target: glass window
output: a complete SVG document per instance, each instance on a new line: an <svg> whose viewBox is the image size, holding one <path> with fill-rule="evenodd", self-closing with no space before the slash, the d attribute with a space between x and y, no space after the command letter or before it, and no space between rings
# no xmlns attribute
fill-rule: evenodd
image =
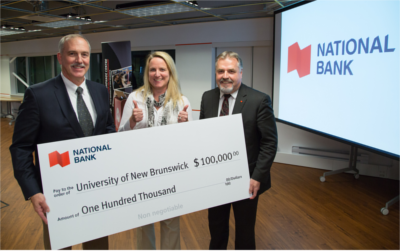
<svg viewBox="0 0 400 251"><path fill-rule="evenodd" d="M131 53L133 74L135 78L132 83L133 89L136 89L142 86L143 86L143 74L146 62L147 56L152 52L150 51L132 51ZM135 85L135 80L136 82L136 88Z"/></svg>
<svg viewBox="0 0 400 251"><path fill-rule="evenodd" d="M54 57L54 62L55 76L59 76L57 75L61 74L61 66L58 61L57 56L56 54Z"/></svg>
<svg viewBox="0 0 400 251"><path fill-rule="evenodd" d="M98 83L103 83L102 78L102 63L101 65L102 59L102 53L92 53L90 56L90 80L94 81Z"/></svg>
<svg viewBox="0 0 400 251"><path fill-rule="evenodd" d="M175 63L176 65L175 54L175 50L161 50L159 51L163 51L167 53L171 56Z"/></svg>
<svg viewBox="0 0 400 251"><path fill-rule="evenodd" d="M29 83L27 84L31 85L39 83L45 81L53 77L52 63L51 56L44 56L42 57L28 57L28 61Z"/></svg>
<svg viewBox="0 0 400 251"><path fill-rule="evenodd" d="M15 61L16 71L15 71L18 76L26 82L28 82L27 79L26 61L26 57L17 57ZM17 93L25 93L25 92L27 88L22 82L17 79L16 78L17 84Z"/></svg>

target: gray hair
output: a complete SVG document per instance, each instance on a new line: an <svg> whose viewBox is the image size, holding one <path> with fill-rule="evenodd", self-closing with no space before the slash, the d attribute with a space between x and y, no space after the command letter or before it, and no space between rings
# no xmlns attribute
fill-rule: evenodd
<svg viewBox="0 0 400 251"><path fill-rule="evenodd" d="M81 38L85 40L88 44L89 48L89 52L91 52L91 47L89 41L83 36L79 34L71 34L67 35L61 38L61 40L59 42L58 47L59 53L62 53L64 46L65 42L71 39L76 38Z"/></svg>
<svg viewBox="0 0 400 251"><path fill-rule="evenodd" d="M243 63L241 58L240 57L238 53L231 51L225 51L223 52L217 56L215 64L215 67L217 67L217 64L220 59L233 58L237 59L238 63L239 71L242 71L243 67Z"/></svg>

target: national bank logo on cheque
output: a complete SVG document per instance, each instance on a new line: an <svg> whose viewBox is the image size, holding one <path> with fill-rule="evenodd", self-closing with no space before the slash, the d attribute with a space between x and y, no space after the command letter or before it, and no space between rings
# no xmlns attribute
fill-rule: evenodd
<svg viewBox="0 0 400 251"><path fill-rule="evenodd" d="M108 145L110 144L105 144L107 145L94 146L77 149L72 151L72 156L73 163L79 163L91 161L96 161L99 154L100 154L105 151L109 151L113 149ZM66 166L70 165L71 161L70 156L70 151L66 151L66 152L60 154L57 150L49 154L49 159L50 167L52 167L56 165L60 165L62 168Z"/></svg>
<svg viewBox="0 0 400 251"><path fill-rule="evenodd" d="M304 45L301 48L297 41L288 47L288 63L287 74L295 70L296 70L299 78L301 78L311 74L311 59L316 63L316 75L334 75L351 76L358 73L352 71L352 66L357 63L363 64L361 61L356 62L357 56L360 55L380 55L384 56L395 51L395 49L390 41L390 37L389 34L385 36L374 36L358 38L358 39L353 38L341 39L330 41L317 43L314 45ZM314 53L312 54L312 49L313 47Z"/></svg>

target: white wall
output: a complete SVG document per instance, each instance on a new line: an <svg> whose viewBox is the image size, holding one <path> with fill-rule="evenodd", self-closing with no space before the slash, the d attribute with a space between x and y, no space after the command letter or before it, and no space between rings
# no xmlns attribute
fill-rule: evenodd
<svg viewBox="0 0 400 251"><path fill-rule="evenodd" d="M336 160L328 158L323 158L296 154L292 154L292 146L308 147L309 148L340 151L346 150L346 151L350 152L350 146L346 144L330 139L281 123L277 123L278 133L278 152L275 161L281 163L303 166L327 170L336 170L346 168L348 167L348 161ZM399 180L399 162L358 148L358 153L366 153L369 157L369 164L362 164L358 163L357 167L362 175L393 179Z"/></svg>
<svg viewBox="0 0 400 251"><path fill-rule="evenodd" d="M212 77L213 79L212 69L210 65L213 61L213 50L212 45L208 44L209 45L199 45L177 46L176 49L176 64L178 71L182 92L187 98L188 96L192 109L199 110L202 95L205 90L211 89ZM201 62L203 63L196 63Z"/></svg>
<svg viewBox="0 0 400 251"><path fill-rule="evenodd" d="M256 47L253 47L253 88L265 93L272 97L272 77L273 55L273 46L260 46Z"/></svg>
<svg viewBox="0 0 400 251"><path fill-rule="evenodd" d="M4 95L5 94L9 95L11 93L10 82L10 63L9 65L10 58L6 56L1 56L0 59L0 72L1 70L0 79L0 83L1 81L0 88L0 93Z"/></svg>
<svg viewBox="0 0 400 251"><path fill-rule="evenodd" d="M3 96L7 96L11 93L10 86L10 76L9 57L5 56L1 56L0 59L0 95ZM1 113L6 115L7 111L7 107L6 102L1 102Z"/></svg>

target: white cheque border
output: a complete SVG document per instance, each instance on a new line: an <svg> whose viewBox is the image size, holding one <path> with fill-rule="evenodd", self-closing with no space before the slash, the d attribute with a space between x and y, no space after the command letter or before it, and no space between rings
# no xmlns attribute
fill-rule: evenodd
<svg viewBox="0 0 400 251"><path fill-rule="evenodd" d="M50 240L53 249L58 249L163 220L239 200L248 198L249 174L241 114L211 119L131 131L44 144L38 146L44 194L51 211L47 216L49 222ZM50 152L57 164L50 166Z"/></svg>

